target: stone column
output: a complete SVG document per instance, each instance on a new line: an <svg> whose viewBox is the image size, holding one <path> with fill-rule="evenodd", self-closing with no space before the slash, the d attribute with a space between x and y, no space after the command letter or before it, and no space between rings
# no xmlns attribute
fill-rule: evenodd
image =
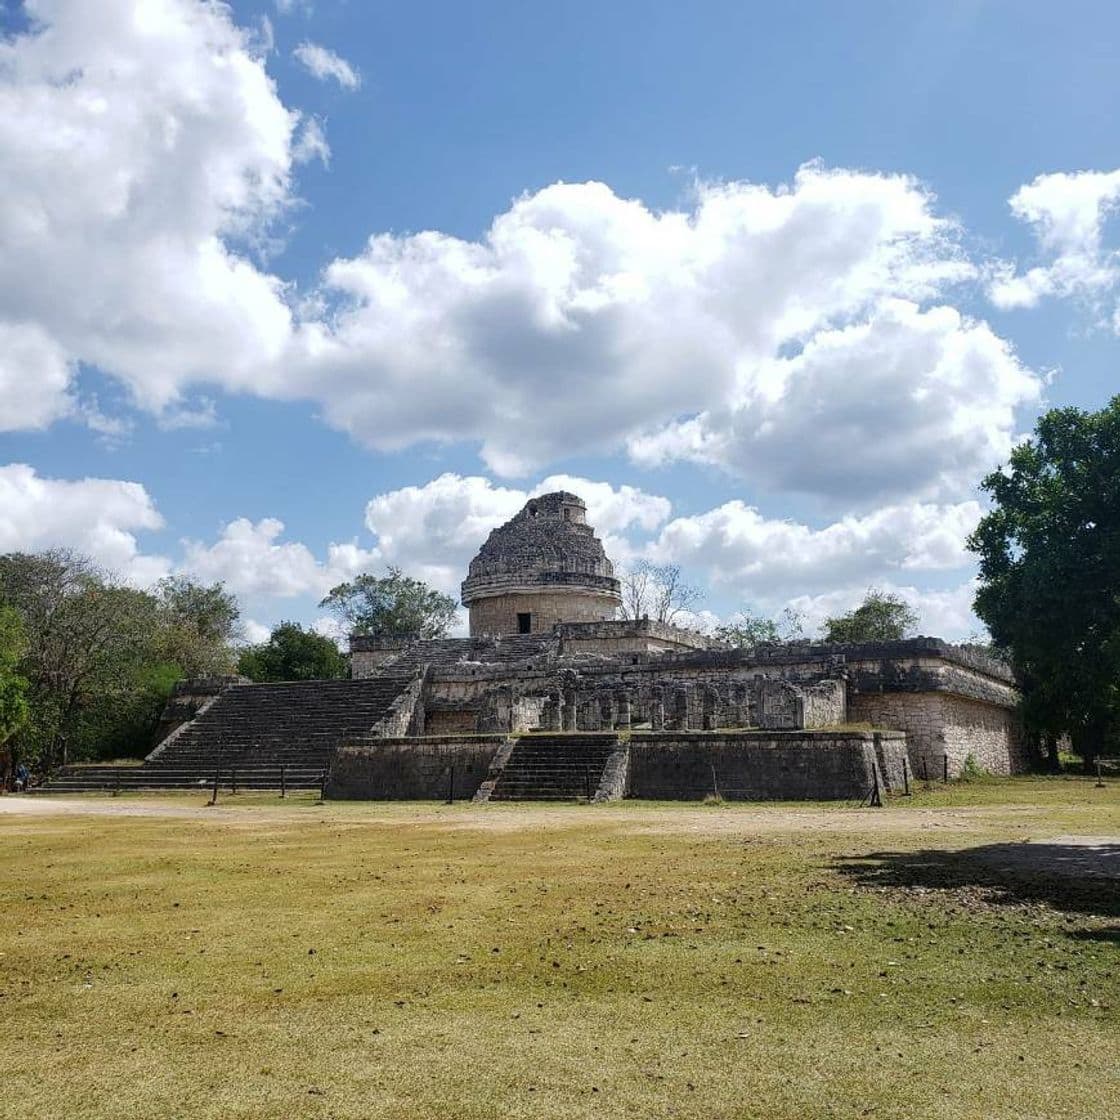
<svg viewBox="0 0 1120 1120"><path fill-rule="evenodd" d="M562 705L562 727L564 731L576 731L578 722L577 695L574 689L566 689L561 693Z"/></svg>
<svg viewBox="0 0 1120 1120"><path fill-rule="evenodd" d="M631 726L631 705L629 693L625 691L619 691L616 695L615 707L616 711L615 728L619 730L629 731Z"/></svg>
<svg viewBox="0 0 1120 1120"><path fill-rule="evenodd" d="M584 693L580 694L580 703L579 726L581 730L590 731L598 731L601 726L601 718L599 702L597 696Z"/></svg>
<svg viewBox="0 0 1120 1120"><path fill-rule="evenodd" d="M709 684L705 684L702 689L702 729L707 730L713 730L717 722L716 716L719 698L716 688Z"/></svg>
<svg viewBox="0 0 1120 1120"><path fill-rule="evenodd" d="M562 727L562 716L563 698L561 693L557 691L547 697L542 715L545 731L560 731Z"/></svg>
<svg viewBox="0 0 1120 1120"><path fill-rule="evenodd" d="M650 702L650 714L651 730L656 731L663 731L665 724L664 691L659 685L652 690Z"/></svg>
<svg viewBox="0 0 1120 1120"><path fill-rule="evenodd" d="M691 730L697 730L702 728L702 706L699 700L698 691L696 685L686 685L683 689L682 710L683 728Z"/></svg>
<svg viewBox="0 0 1120 1120"><path fill-rule="evenodd" d="M688 730L688 692L686 687L679 686L674 688L672 693L671 710L666 713L665 727L669 730Z"/></svg>
<svg viewBox="0 0 1120 1120"><path fill-rule="evenodd" d="M600 727L604 729L610 729L614 727L614 708L613 697L609 691L604 690L599 693L600 723Z"/></svg>

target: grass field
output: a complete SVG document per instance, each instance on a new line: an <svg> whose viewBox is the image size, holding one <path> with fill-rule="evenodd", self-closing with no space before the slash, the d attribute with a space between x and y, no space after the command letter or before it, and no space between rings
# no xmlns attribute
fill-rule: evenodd
<svg viewBox="0 0 1120 1120"><path fill-rule="evenodd" d="M1120 784L1101 790L1085 779L1029 779L936 789L878 811L842 806L711 806L628 803L590 807L340 804L241 796L204 810L202 796L0 800L0 1115L15 1117L334 1117L697 1117L1116 1118L1120 1113L1120 883L1065 843L1022 845L1069 835L1120 837Z"/></svg>

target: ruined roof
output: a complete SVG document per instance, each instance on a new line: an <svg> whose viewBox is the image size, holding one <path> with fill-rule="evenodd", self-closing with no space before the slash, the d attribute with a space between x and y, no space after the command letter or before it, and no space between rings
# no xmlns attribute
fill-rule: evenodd
<svg viewBox="0 0 1120 1120"><path fill-rule="evenodd" d="M560 491L532 498L513 519L493 530L470 565L468 577L463 586L464 603L485 589L505 585L589 588L615 595L619 594L619 582L614 577L613 567L592 527L586 523L586 505L576 494Z"/></svg>

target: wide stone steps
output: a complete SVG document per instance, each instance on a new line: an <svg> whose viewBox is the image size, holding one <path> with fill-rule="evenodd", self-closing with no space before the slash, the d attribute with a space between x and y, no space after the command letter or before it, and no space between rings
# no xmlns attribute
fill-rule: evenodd
<svg viewBox="0 0 1120 1120"><path fill-rule="evenodd" d="M411 683L411 675L391 675L369 680L297 682L232 686L139 767L72 767L57 774L40 789L46 793L78 792L103 789L185 789L212 786L215 771L220 768L219 787L228 788L235 778L238 789L280 789L280 767L288 788L318 788L334 747L342 740L366 733L385 716L393 703Z"/></svg>
<svg viewBox="0 0 1120 1120"><path fill-rule="evenodd" d="M168 768L156 770L148 766L130 767L89 767L73 766L57 772L48 783L31 791L46 794L97 792L174 790L211 788L214 780L214 767L207 774L196 768ZM278 790L282 785L289 789L318 789L322 782L323 766L284 766L283 784L278 766L223 767L219 772L219 788L223 790Z"/></svg>
<svg viewBox="0 0 1120 1120"><path fill-rule="evenodd" d="M550 801L590 799L599 788L607 762L618 745L617 735L609 734L575 734L569 735L526 736L518 740L490 795L490 800L543 800Z"/></svg>

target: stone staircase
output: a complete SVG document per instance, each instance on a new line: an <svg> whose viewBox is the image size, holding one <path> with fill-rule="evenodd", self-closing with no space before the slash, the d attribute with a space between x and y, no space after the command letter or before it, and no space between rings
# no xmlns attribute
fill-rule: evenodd
<svg viewBox="0 0 1120 1120"><path fill-rule="evenodd" d="M370 731L412 681L411 675L384 675L366 680L289 682L272 684L234 685L154 750L142 766L118 767L69 766L60 771L37 791L55 793L107 790L187 789L211 786L217 770L222 789L235 783L239 789L280 789L282 775L287 788L318 788L335 746L344 738L354 738Z"/></svg>
<svg viewBox="0 0 1120 1120"><path fill-rule="evenodd" d="M78 764L61 768L43 785L32 788L29 792L51 795L69 793L104 792L140 792L191 789L210 790L216 773L213 767L207 775L199 766L170 767L158 769L147 766L110 766ZM323 776L323 766L289 765L283 766L283 776L279 765L260 765L230 766L223 763L219 773L220 791L265 791L319 789Z"/></svg>
<svg viewBox="0 0 1120 1120"><path fill-rule="evenodd" d="M598 792L608 763L620 746L618 735L611 733L550 734L525 735L517 740L488 797L490 801L519 800L569 801L593 799Z"/></svg>

